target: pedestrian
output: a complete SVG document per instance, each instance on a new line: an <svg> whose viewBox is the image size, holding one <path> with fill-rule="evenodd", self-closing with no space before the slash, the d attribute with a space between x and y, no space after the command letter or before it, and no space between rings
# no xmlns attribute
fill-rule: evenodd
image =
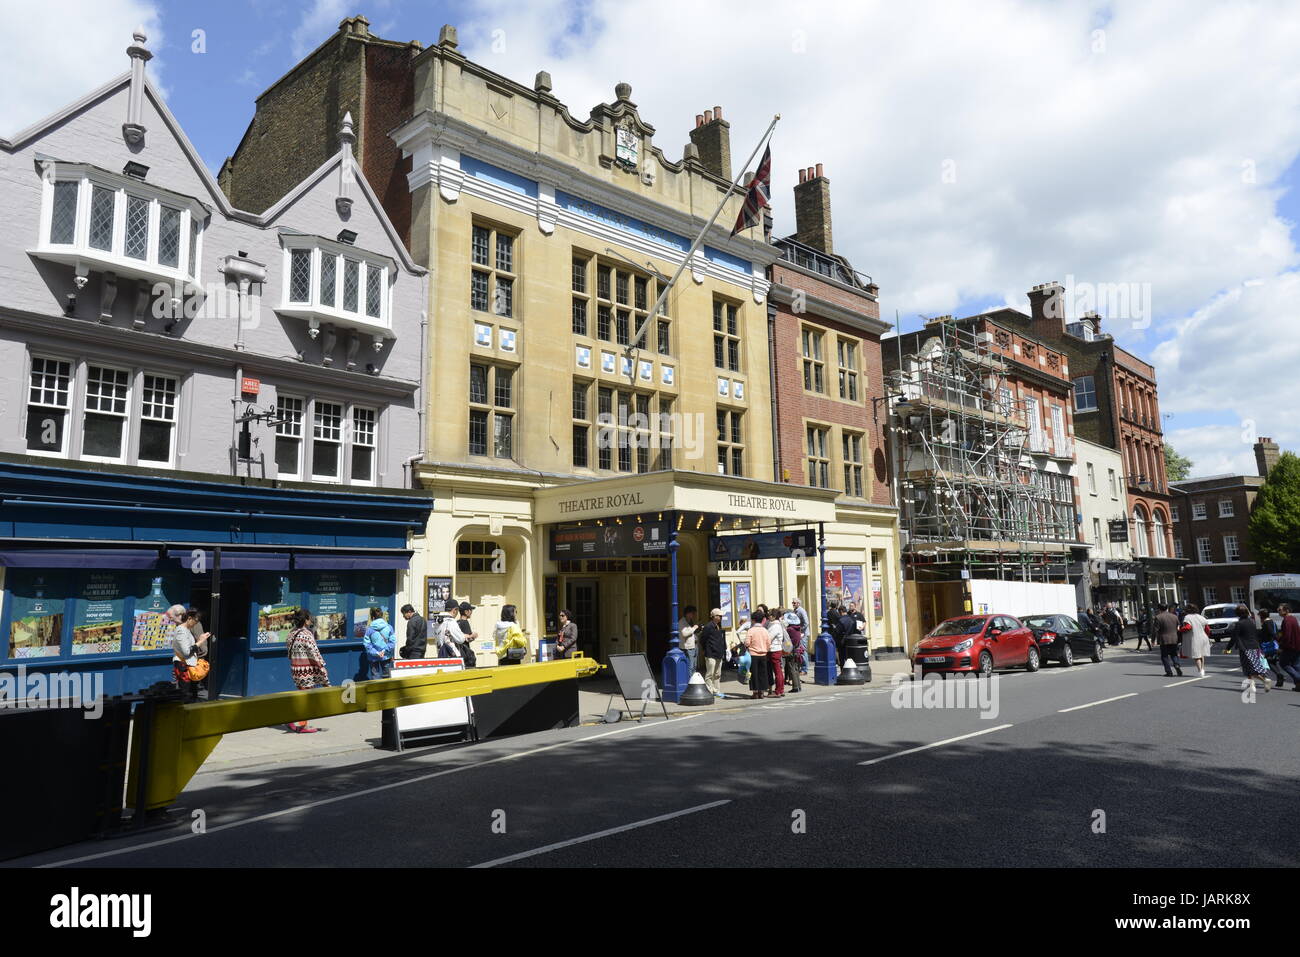
<svg viewBox="0 0 1300 957"><path fill-rule="evenodd" d="M696 636L697 629L696 618L697 610L695 606L689 605L684 608L682 617L678 622L679 648L688 656L690 667L690 673L695 673L697 669L698 654Z"/></svg>
<svg viewBox="0 0 1300 957"><path fill-rule="evenodd" d="M1118 613L1113 602L1108 604L1102 614L1102 621L1105 626L1108 644L1113 646L1119 643L1120 626L1118 619Z"/></svg>
<svg viewBox="0 0 1300 957"><path fill-rule="evenodd" d="M465 640L463 632L457 623L459 604L453 599L446 599L444 603L443 613L435 626L435 635L437 642L437 655L441 658L463 658L462 647Z"/></svg>
<svg viewBox="0 0 1300 957"><path fill-rule="evenodd" d="M1171 667L1177 671L1178 676L1182 676L1181 666L1178 657L1179 642L1178 633L1178 622L1176 616L1170 612L1167 605L1161 604L1154 621L1153 629L1160 648L1161 660L1166 676L1174 676Z"/></svg>
<svg viewBox="0 0 1300 957"><path fill-rule="evenodd" d="M1145 606L1137 626L1135 651L1141 650L1143 642L1146 642L1148 650L1154 650L1153 635L1155 619L1151 612L1151 606ZM1170 614L1174 614L1173 608L1168 608ZM1176 614L1175 621L1179 621Z"/></svg>
<svg viewBox="0 0 1300 957"><path fill-rule="evenodd" d="M407 623L406 640L400 651L401 657L405 659L421 659L425 656L427 645L427 623L424 618L417 613L412 605L404 604L400 611Z"/></svg>
<svg viewBox="0 0 1300 957"><path fill-rule="evenodd" d="M857 635L857 619L852 613L851 606L845 606L841 608L836 640L838 664L842 669L847 656L847 644L849 639Z"/></svg>
<svg viewBox="0 0 1300 957"><path fill-rule="evenodd" d="M709 691L717 698L726 697L721 690L721 672L722 660L726 653L726 636L721 626L722 616L721 609L715 608L710 611L710 619L702 627L698 635L699 648L704 660L704 680Z"/></svg>
<svg viewBox="0 0 1300 957"><path fill-rule="evenodd" d="M572 619L571 613L567 610L560 610L559 615L559 631L557 635L556 650L556 659L567 659L572 658L576 648L578 636L578 629L576 623Z"/></svg>
<svg viewBox="0 0 1300 957"><path fill-rule="evenodd" d="M800 675L806 671L804 663L805 641L800 620L793 608L783 616L787 641L787 647L784 660L786 682L789 687L789 693L799 693L801 689Z"/></svg>
<svg viewBox="0 0 1300 957"><path fill-rule="evenodd" d="M369 610L369 622L363 637L363 642L369 662L368 678L375 679L391 677L393 658L396 646L396 638L392 627L384 617L383 609L372 606Z"/></svg>
<svg viewBox="0 0 1300 957"><path fill-rule="evenodd" d="M750 675L750 686L752 690L752 698L757 699L764 697L769 684L768 665L768 655L771 639L764 620L762 611L755 609L752 616L751 626L745 635L744 644L751 658Z"/></svg>
<svg viewBox="0 0 1300 957"><path fill-rule="evenodd" d="M185 626L189 628L195 639L196 669L204 676L195 682L192 676L191 680L196 686L196 699L201 700L209 700L209 684L212 677L210 671L209 644L210 634L204 630L200 620L200 611L193 606L186 609Z"/></svg>
<svg viewBox="0 0 1300 957"><path fill-rule="evenodd" d="M188 703L197 701L198 683L207 672L200 664L199 652L207 650L195 638L192 630L185 624L187 611L186 606L177 604L170 607L165 614L168 625L168 634L173 656L172 665L174 682L181 694L182 700Z"/></svg>
<svg viewBox="0 0 1300 957"><path fill-rule="evenodd" d="M499 665L518 665L526 658L529 647L528 642L516 620L517 616L516 605L505 605L501 611L501 616L494 629L494 643Z"/></svg>
<svg viewBox="0 0 1300 957"><path fill-rule="evenodd" d="M474 607L467 601L461 601L458 607L458 617L456 623L462 634L463 640L461 647L465 669L472 669L476 667L476 654L472 643L478 639L478 633L473 629L470 617Z"/></svg>
<svg viewBox="0 0 1300 957"><path fill-rule="evenodd" d="M799 621L800 632L803 637L804 648L800 655L800 674L806 674L809 661L812 655L809 653L812 631L810 619L799 598L793 598L792 603L792 613L798 617Z"/></svg>
<svg viewBox="0 0 1300 957"><path fill-rule="evenodd" d="M785 675L784 660L787 649L787 639L785 626L781 619L781 612L779 608L768 609L767 627L770 639L768 660L771 677L771 685L775 691L775 697L783 697L785 693Z"/></svg>
<svg viewBox="0 0 1300 957"><path fill-rule="evenodd" d="M1300 621L1292 612L1292 606L1283 602L1278 609L1281 620L1279 631L1279 664L1283 671L1293 679L1293 691L1300 692Z"/></svg>
<svg viewBox="0 0 1300 957"><path fill-rule="evenodd" d="M1257 613L1259 620L1259 632L1261 653L1267 665L1273 674L1275 685L1278 689L1282 688L1285 682L1286 673L1282 668L1280 662L1280 647L1278 639L1278 630L1267 610L1261 609Z"/></svg>
<svg viewBox="0 0 1300 957"><path fill-rule="evenodd" d="M329 687L330 683L326 666L317 644L312 617L305 609L297 608L291 619L291 630L288 638L287 647L292 679L297 690L308 690L318 687ZM315 733L326 729L310 726L307 720L288 723L288 729L295 733Z"/></svg>
<svg viewBox="0 0 1300 957"><path fill-rule="evenodd" d="M1190 602L1186 607L1183 619L1179 627L1182 636L1181 649L1182 656L1195 661L1200 677L1205 677L1205 660L1211 653L1211 644L1208 632L1208 621L1199 612L1199 607Z"/></svg>
<svg viewBox="0 0 1300 957"><path fill-rule="evenodd" d="M1243 674L1252 686L1256 677L1260 680L1266 692L1270 691L1270 673L1261 654L1258 630L1247 606L1241 603L1236 607L1237 621L1231 630L1231 636L1224 653L1231 652L1234 646L1237 648Z"/></svg>

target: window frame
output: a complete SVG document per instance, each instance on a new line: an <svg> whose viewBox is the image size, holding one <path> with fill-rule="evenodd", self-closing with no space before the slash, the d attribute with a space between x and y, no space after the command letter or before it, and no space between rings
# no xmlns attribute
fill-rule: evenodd
<svg viewBox="0 0 1300 957"><path fill-rule="evenodd" d="M522 367L515 364L494 362L480 356L473 356L470 362L470 378L472 383L476 366L484 370L484 392L482 400L474 400L472 391L469 396L467 423L467 456L514 461L516 452L514 438L516 434L515 423L518 407L514 400L519 396L518 376ZM475 415L485 416L484 451L475 451L473 443ZM503 373L509 374L509 405L498 405L498 376ZM505 456L498 451L500 436L503 431L508 433L509 449ZM497 424L504 419L510 420L504 426Z"/></svg>
<svg viewBox="0 0 1300 957"><path fill-rule="evenodd" d="M303 481L308 443L305 427L310 403L306 396L277 391L276 400L276 420L282 419L281 401L293 401L298 403L296 424L297 434L295 435L280 431L290 423L277 421L275 428L275 447L274 452L278 478L294 481ZM296 470L291 474L285 474L280 470L279 457L279 444L281 439L297 439Z"/></svg>
<svg viewBox="0 0 1300 957"><path fill-rule="evenodd" d="M859 382L861 369L860 358L862 352L859 340L837 335L836 339L837 351L837 375L839 400L856 404L860 401L861 392ZM850 353L851 364L844 364L845 351ZM849 395L845 394L845 385L847 381Z"/></svg>
<svg viewBox="0 0 1300 957"><path fill-rule="evenodd" d="M140 401L134 443L136 464L159 468L175 468L177 454L179 421L179 408L181 400L182 380L180 376L143 369L140 372ZM168 440L168 456L165 460L143 459L141 452L146 422L165 422L169 425ZM172 382L170 415L171 419L163 419L153 416L146 416L145 409L149 392L147 383L150 378Z"/></svg>
<svg viewBox="0 0 1300 957"><path fill-rule="evenodd" d="M68 359L41 353L31 353L29 357L26 400L24 406L25 424L23 436L24 454L54 458L69 458L72 430L74 422L79 364L78 360ZM63 389L65 405L61 407L45 403L32 403L31 398L36 361L66 365L68 370ZM31 427L32 408L47 409L59 409L64 413L59 450L31 449L28 444L28 432ZM43 380L41 388L43 398L47 390ZM57 384L54 391L57 397L58 391Z"/></svg>
<svg viewBox="0 0 1300 957"><path fill-rule="evenodd" d="M804 392L820 396L826 396L825 355L825 330L804 324L800 328L801 379Z"/></svg>
<svg viewBox="0 0 1300 957"><path fill-rule="evenodd" d="M392 331L393 294L398 265L389 257L321 237L302 234L282 234L281 304L277 311L318 321L331 322L366 332ZM291 296L294 255L308 254L308 290L306 299L294 300ZM346 309L347 272L350 263L357 264L356 309ZM369 282L376 271L379 276L379 316L369 315ZM324 269L326 258L333 258L332 303L327 303L323 297L325 278Z"/></svg>
<svg viewBox="0 0 1300 957"><path fill-rule="evenodd" d="M80 423L79 460L83 461L116 464L129 464L133 433L132 423L135 394L134 369L109 363L85 361L85 375L80 378ZM94 368L125 374L127 392L123 398L124 410L121 414L89 409L91 372ZM118 455L110 457L85 453L87 417L91 415L97 415L120 419L122 423Z"/></svg>

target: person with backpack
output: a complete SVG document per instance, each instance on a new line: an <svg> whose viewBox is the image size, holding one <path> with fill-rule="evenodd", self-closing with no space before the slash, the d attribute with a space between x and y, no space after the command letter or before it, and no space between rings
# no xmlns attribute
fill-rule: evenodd
<svg viewBox="0 0 1300 957"><path fill-rule="evenodd" d="M526 658L529 647L528 642L516 620L517 614L516 605L507 605L502 608L501 617L494 629L494 642L499 665L518 665Z"/></svg>
<svg viewBox="0 0 1300 957"><path fill-rule="evenodd" d="M367 655L369 666L368 678L375 679L391 677L393 658L396 647L396 638L393 629L384 617L382 609L378 607L370 607L369 612L370 620L363 637L363 644Z"/></svg>
<svg viewBox="0 0 1300 957"><path fill-rule="evenodd" d="M447 599L444 603L444 609L435 628L435 635L437 639L437 655L442 658L463 658L461 647L464 640L463 633L456 622L460 605L453 599Z"/></svg>

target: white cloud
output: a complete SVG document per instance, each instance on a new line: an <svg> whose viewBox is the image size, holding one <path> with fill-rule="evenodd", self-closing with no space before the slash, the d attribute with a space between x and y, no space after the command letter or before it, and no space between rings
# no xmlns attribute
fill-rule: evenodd
<svg viewBox="0 0 1300 957"><path fill-rule="evenodd" d="M291 36L291 49L295 61L300 59L313 50L338 29L339 22L349 15L352 5L351 0L312 0Z"/></svg>
<svg viewBox="0 0 1300 957"><path fill-rule="evenodd" d="M1221 474L1254 475L1257 471L1253 450L1254 437L1240 427L1228 425L1211 425L1194 428L1170 430L1165 433L1165 441L1193 463L1189 479Z"/></svg>
<svg viewBox="0 0 1300 957"><path fill-rule="evenodd" d="M31 4L7 0L0 4L0 14L17 30L0 61L0 89L5 90L0 102L0 136L9 137L95 89L130 68L126 51L135 28L143 25L148 47L156 53L163 43L157 4L139 0L60 0L56 10L34 8ZM163 61L156 55L147 67L151 80L161 87Z"/></svg>
<svg viewBox="0 0 1300 957"><path fill-rule="evenodd" d="M1283 3L1040 4L1029 0L941 1L903 4L699 3L692 0L515 3L485 0L460 25L462 46L471 57L528 85L539 68L552 72L555 92L580 119L626 79L644 119L657 127L656 145L679 158L695 114L718 103L732 124L732 160L739 165L774 112L783 114L773 145L777 232L793 231L791 191L799 168L822 161L833 186L835 248L881 284L882 316L951 313L967 302L1001 298L1023 310L1029 286L1048 280L1150 284L1153 326L1109 315L1105 328L1143 355L1172 334L1177 338L1158 363L1163 405L1186 409L1200 401L1179 379L1208 379L1217 398L1232 394L1243 418L1254 408L1262 430L1285 433L1262 377L1225 377L1222 348L1204 348L1197 326L1180 331L1175 319L1192 315L1247 279L1276 276L1300 263L1289 227L1276 213L1280 176L1300 150L1300 7ZM1283 317L1219 306L1216 333L1232 351L1272 351L1259 323L1281 334ZM956 182L942 181L946 162ZM1186 361L1173 366L1169 349Z"/></svg>

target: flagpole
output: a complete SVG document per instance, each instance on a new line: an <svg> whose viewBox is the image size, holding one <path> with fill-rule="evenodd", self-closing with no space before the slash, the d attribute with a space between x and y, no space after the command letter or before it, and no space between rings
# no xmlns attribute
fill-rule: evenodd
<svg viewBox="0 0 1300 957"><path fill-rule="evenodd" d="M723 196L721 201L711 217L701 230L686 253L681 263L663 288L645 319L637 329L625 351L624 355L632 360L632 367L629 373L630 383L635 385L637 371L636 366L640 349L636 344L647 334L650 322L658 317L660 308L671 290L704 241L707 233L713 226L735 189L762 147L768 139L781 116L776 114L756 146Z"/></svg>

